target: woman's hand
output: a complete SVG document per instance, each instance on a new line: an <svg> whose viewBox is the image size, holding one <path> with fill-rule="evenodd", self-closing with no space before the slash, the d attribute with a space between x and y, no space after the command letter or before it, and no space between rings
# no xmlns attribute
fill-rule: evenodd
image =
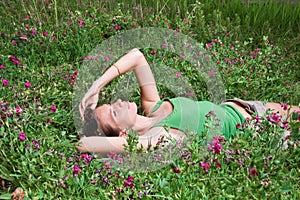
<svg viewBox="0 0 300 200"><path fill-rule="evenodd" d="M84 120L84 113L87 106L91 105L91 109L94 110L96 107L98 102L99 94L98 96L99 90L99 89L97 85L93 84L92 86L84 96L81 101L79 105L79 111L82 119Z"/></svg>

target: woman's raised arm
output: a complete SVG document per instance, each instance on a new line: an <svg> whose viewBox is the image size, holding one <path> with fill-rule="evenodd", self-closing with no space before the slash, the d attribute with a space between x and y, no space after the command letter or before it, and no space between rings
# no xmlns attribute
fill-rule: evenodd
<svg viewBox="0 0 300 200"><path fill-rule="evenodd" d="M141 90L141 97L142 105L145 115L149 113L156 102L160 100L157 90L155 82L151 69L142 52L141 53L137 48L133 49L123 56L107 70L106 70L104 74L94 82L88 91L83 98L79 105L80 114L83 120L84 112L87 106L91 105L91 109L95 109L98 102L98 94L101 89L114 79L120 75L132 70L134 70L136 76Z"/></svg>

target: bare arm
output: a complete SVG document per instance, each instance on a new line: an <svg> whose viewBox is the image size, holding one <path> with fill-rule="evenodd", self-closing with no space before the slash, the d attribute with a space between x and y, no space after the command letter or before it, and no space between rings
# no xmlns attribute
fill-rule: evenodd
<svg viewBox="0 0 300 200"><path fill-rule="evenodd" d="M75 147L79 151L84 152L103 153L107 153L112 152L121 153L125 151L124 146L127 142L125 137L100 137L97 136L93 137L84 137L80 139L80 146ZM144 136L139 136L137 148L143 147L145 149L146 149L150 146L155 146L157 143L161 135L170 136L170 134L165 131L163 127L156 127L158 128L153 128L153 130L149 132Z"/></svg>
<svg viewBox="0 0 300 200"><path fill-rule="evenodd" d="M82 119L83 117L84 111L88 105L91 105L91 109L95 109L98 101L98 94L100 90L110 82L121 74L123 74L129 71L134 70L136 76L141 90L141 96L142 106L145 114L149 114L156 102L160 100L154 78L150 67L143 54L137 49L133 49L121 58L115 63L99 78L93 83L91 87L85 95L79 105L79 109Z"/></svg>

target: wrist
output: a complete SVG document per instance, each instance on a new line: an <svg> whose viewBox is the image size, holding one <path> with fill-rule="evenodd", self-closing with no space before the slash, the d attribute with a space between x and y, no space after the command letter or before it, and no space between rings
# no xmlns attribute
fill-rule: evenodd
<svg viewBox="0 0 300 200"><path fill-rule="evenodd" d="M101 89L103 86L102 87L103 83L101 77L99 78L95 81L94 80L93 86L94 86L97 93L99 93Z"/></svg>

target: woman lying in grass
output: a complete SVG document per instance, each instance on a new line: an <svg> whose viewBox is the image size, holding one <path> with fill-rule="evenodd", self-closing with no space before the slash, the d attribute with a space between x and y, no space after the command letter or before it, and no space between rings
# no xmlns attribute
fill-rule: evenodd
<svg viewBox="0 0 300 200"><path fill-rule="evenodd" d="M247 118L251 119L254 113L261 117L267 109L284 117L288 121L288 112L300 112L300 107L293 106L288 109L282 104L269 102L265 104L259 101L245 101L238 99L230 99L223 102L219 105L206 101L196 101L186 98L180 97L169 99L160 99L154 78L151 69L144 56L138 49L133 49L121 58L114 64L98 79L93 84L83 98L79 106L79 110L82 118L86 120L83 130L83 134L90 137L82 137L80 140L81 145L75 148L80 151L105 153L110 151L119 152L124 152L123 145L127 143L126 138L129 129L136 131L139 136L139 144L147 149L150 144L157 144L161 136L171 137L177 139L184 138L187 131L193 131L200 135L204 130L204 126L206 119L208 113L215 115L219 120L219 128L226 139L237 131L237 125L243 123ZM98 94L101 89L118 76L132 70L133 70L139 84L141 92L141 102L144 115L137 114L137 105L132 102L126 102L119 100L112 104L105 104L96 108L98 100ZM87 119L85 117L86 106L91 105L92 112ZM100 137L101 134L114 137Z"/></svg>

